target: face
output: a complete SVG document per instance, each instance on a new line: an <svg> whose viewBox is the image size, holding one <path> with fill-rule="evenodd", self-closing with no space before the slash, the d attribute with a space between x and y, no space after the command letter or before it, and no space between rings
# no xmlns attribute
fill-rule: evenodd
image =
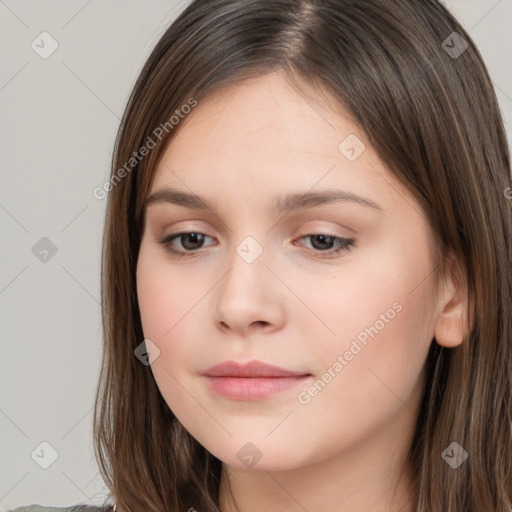
<svg viewBox="0 0 512 512"><path fill-rule="evenodd" d="M149 195L168 189L198 196L208 207L200 208L176 194L159 194L147 205L145 226L137 266L137 289L144 335L160 350L150 369L165 400L184 427L210 452L232 467L284 470L322 461L378 438L380 432L399 420L412 426L423 377L423 367L435 330L432 298L432 262L426 221L418 205L376 155L365 135L343 114L307 100L280 75L274 73L217 91L198 104L185 120L160 161ZM293 372L294 376L241 377L231 370L213 378L203 375L209 368L227 360L244 364L255 360ZM291 195L311 194L309 201L287 200ZM324 193L334 194L328 202Z"/></svg>

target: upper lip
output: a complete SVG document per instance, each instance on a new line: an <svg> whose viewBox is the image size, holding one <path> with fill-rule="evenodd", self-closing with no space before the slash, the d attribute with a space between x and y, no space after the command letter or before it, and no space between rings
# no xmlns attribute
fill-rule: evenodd
<svg viewBox="0 0 512 512"><path fill-rule="evenodd" d="M242 363L234 361L224 361L207 369L202 375L213 377L244 377L248 378L253 377L279 377L302 376L309 375L308 373L297 371L292 371L269 364L258 361L251 361L247 363Z"/></svg>

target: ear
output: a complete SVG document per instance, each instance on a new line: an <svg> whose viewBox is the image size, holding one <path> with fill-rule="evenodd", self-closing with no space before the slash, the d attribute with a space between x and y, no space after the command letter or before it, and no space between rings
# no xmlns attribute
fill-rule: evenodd
<svg viewBox="0 0 512 512"><path fill-rule="evenodd" d="M439 345L449 348L453 348L462 344L471 327L473 320L471 316L468 323L468 296L465 282L462 278L461 270L456 264L454 259L450 254L449 261L449 272L441 286L437 306L438 311L435 325L434 338Z"/></svg>

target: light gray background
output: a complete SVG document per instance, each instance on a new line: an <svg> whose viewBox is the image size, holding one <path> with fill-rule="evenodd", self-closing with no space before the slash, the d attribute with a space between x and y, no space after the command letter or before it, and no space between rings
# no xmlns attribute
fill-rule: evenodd
<svg viewBox="0 0 512 512"><path fill-rule="evenodd" d="M105 200L94 199L91 191L108 179L111 152L120 117L139 70L160 35L189 0L115 1L111 0L51 1L0 0L0 29L2 60L0 79L2 183L0 195L0 221L3 255L0 268L1 344L0 433L0 511L30 503L65 506L77 503L100 504L107 493L99 474L92 446L92 408L101 355L100 291L99 282L101 237ZM512 98L511 26L512 0L453 0L445 2L478 45L493 79L511 142ZM58 49L45 60L30 45L45 30L58 42ZM32 247L45 236L57 247L57 253L44 263L33 254ZM45 440L58 452L58 459L46 470L34 462L49 456L48 448L38 446Z"/></svg>

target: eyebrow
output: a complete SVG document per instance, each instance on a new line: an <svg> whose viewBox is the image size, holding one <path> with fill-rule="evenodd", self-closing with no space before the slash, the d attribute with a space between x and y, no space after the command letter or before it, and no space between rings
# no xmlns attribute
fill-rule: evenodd
<svg viewBox="0 0 512 512"><path fill-rule="evenodd" d="M325 204L337 202L345 203L349 202L383 211L383 208L373 201L369 199L350 192L339 190L323 190L323 191L299 193L293 193L277 199L273 205L274 210L280 212L288 212L301 209L310 208ZM157 203L168 203L173 204L191 209L216 211L214 207L208 203L208 201L195 194L188 193L172 188L163 188L153 193L144 201L143 208L146 209L149 205Z"/></svg>

